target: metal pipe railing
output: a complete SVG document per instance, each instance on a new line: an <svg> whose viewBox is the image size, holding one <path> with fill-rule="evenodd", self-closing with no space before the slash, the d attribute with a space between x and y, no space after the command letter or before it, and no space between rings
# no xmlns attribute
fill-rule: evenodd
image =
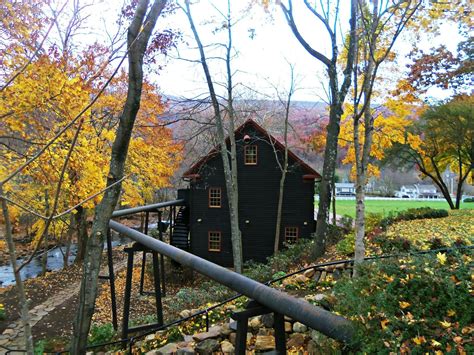
<svg viewBox="0 0 474 355"><path fill-rule="evenodd" d="M298 299L213 263L175 247L150 237L114 221L110 221L110 227L114 230L149 248L170 258L222 284L255 300L273 311L286 315L332 338L346 343L350 342L353 336L353 326L349 320L313 305L302 299Z"/></svg>
<svg viewBox="0 0 474 355"><path fill-rule="evenodd" d="M149 211L154 211L160 208L162 208L170 206L180 205L184 205L185 201L184 199L176 199L178 200L169 201L153 204L125 209L114 211L112 214L112 218L121 217L132 214Z"/></svg>

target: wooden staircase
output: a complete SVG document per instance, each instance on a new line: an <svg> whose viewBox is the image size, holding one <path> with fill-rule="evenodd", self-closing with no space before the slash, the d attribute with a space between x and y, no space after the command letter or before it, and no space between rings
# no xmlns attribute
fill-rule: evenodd
<svg viewBox="0 0 474 355"><path fill-rule="evenodd" d="M176 216L174 223L173 229L170 240L170 244L178 248L188 251L190 250L189 233L189 210L187 206L182 206L179 210Z"/></svg>

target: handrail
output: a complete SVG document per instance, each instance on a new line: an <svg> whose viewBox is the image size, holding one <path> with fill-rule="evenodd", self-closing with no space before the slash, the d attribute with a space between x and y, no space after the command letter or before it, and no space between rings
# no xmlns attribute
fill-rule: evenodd
<svg viewBox="0 0 474 355"><path fill-rule="evenodd" d="M118 344L128 343L144 337L157 331L163 330L175 325L182 323L205 313L206 311L210 311L220 307L238 298L243 297L240 293L232 296L203 310L201 310L188 316L154 328L137 336L134 336L126 339L122 339L111 342L104 343L88 346L87 349L91 349ZM474 246L464 246L453 248L446 247L432 250L395 254L382 255L365 257L364 260L367 261L377 260L389 258L394 258L411 256L417 256L440 252L449 252L466 249L470 250L474 249ZM274 279L269 280L264 283L266 285L270 285L274 283L279 282L282 280L304 272L310 269L317 269L329 266L341 265L354 263L355 259L344 259L310 265L310 266L303 268ZM65 353L68 351L63 351L61 353Z"/></svg>
<svg viewBox="0 0 474 355"><path fill-rule="evenodd" d="M171 206L180 205L184 205L185 201L184 199L178 199L176 200L168 201L159 203L142 206L131 208L114 211L112 214L112 218L121 217L132 214L136 213L149 211L153 211L160 208Z"/></svg>
<svg viewBox="0 0 474 355"><path fill-rule="evenodd" d="M166 256L224 285L253 299L272 310L281 314L286 315L334 339L349 343L353 336L353 330L352 323L343 317L334 314L319 307L315 306L304 300L298 299L213 263L187 252L155 239L112 220L109 224L110 228L149 248Z"/></svg>

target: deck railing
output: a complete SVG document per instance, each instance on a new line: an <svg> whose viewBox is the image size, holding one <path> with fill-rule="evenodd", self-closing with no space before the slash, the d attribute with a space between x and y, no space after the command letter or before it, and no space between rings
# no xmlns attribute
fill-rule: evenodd
<svg viewBox="0 0 474 355"><path fill-rule="evenodd" d="M353 329L350 321L342 317L315 306L304 300L298 299L251 279L192 254L155 239L115 221L110 221L110 228L122 234L151 250L159 253L216 281L221 284L254 300L273 311L290 317L334 339L349 343L353 335Z"/></svg>

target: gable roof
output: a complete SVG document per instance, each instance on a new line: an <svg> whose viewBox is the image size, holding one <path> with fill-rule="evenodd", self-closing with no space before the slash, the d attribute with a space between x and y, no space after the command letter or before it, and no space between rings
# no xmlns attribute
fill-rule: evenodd
<svg viewBox="0 0 474 355"><path fill-rule="evenodd" d="M262 127L253 120L249 119L240 126L235 130L234 134L240 133L249 127L253 127L255 130L263 135L268 137L278 150L284 151L285 148L284 145L271 135ZM188 170L183 173L183 178L190 178L194 177L198 174L201 167L208 161L220 152L217 145L205 156L203 157L194 164ZM303 169L308 177L318 179L322 176L289 149L288 150L288 157L292 159L298 163ZM229 142L229 138L227 136L226 140L227 144Z"/></svg>

